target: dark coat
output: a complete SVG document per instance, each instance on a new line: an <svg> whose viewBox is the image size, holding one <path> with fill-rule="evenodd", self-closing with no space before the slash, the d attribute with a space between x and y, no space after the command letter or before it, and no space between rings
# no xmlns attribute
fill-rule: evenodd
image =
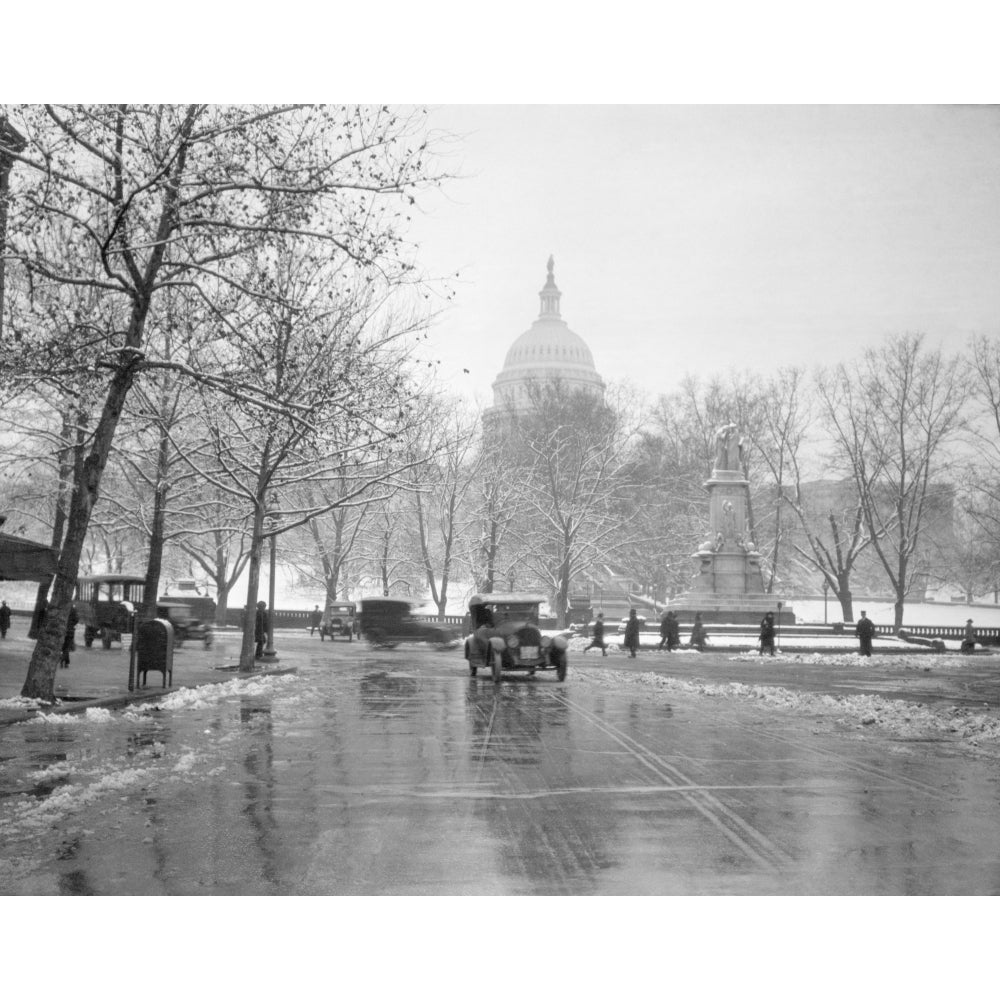
<svg viewBox="0 0 1000 1000"><path fill-rule="evenodd" d="M75 647L75 629L79 620L79 616L75 606L71 605L67 621L66 631L64 637L63 652L71 652Z"/></svg>
<svg viewBox="0 0 1000 1000"><path fill-rule="evenodd" d="M592 628L592 636L595 641L603 641L604 636L605 624L603 620L599 619L594 621Z"/></svg>
<svg viewBox="0 0 1000 1000"><path fill-rule="evenodd" d="M873 622L866 617L859 620L856 625L856 635L861 639L870 641L875 633L875 627Z"/></svg>
<svg viewBox="0 0 1000 1000"><path fill-rule="evenodd" d="M775 635L775 626L773 618L764 617L760 624L760 642L761 646L773 646Z"/></svg>
<svg viewBox="0 0 1000 1000"><path fill-rule="evenodd" d="M624 636L624 643L627 648L637 648L639 644L640 624L639 619L630 617L626 624Z"/></svg>
<svg viewBox="0 0 1000 1000"><path fill-rule="evenodd" d="M8 605L0 606L0 627L5 630L9 629L11 620L11 611Z"/></svg>
<svg viewBox="0 0 1000 1000"><path fill-rule="evenodd" d="M266 609L256 609L254 637L256 642L261 642L266 639L268 628L268 614Z"/></svg>
<svg viewBox="0 0 1000 1000"><path fill-rule="evenodd" d="M662 638L668 638L670 634L670 617L665 613L660 620L660 634Z"/></svg>

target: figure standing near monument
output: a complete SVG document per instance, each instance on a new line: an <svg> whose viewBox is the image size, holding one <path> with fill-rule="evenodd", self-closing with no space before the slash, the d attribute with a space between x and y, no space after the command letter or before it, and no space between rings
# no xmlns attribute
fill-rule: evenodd
<svg viewBox="0 0 1000 1000"><path fill-rule="evenodd" d="M768 611L765 615L760 624L759 649L759 655L763 655L766 650L770 656L775 656L775 625L773 613Z"/></svg>
<svg viewBox="0 0 1000 1000"><path fill-rule="evenodd" d="M702 619L701 612L696 612L690 638L690 647L695 649L700 652L704 652L707 635Z"/></svg>
<svg viewBox="0 0 1000 1000"><path fill-rule="evenodd" d="M866 617L866 613L863 609L860 613L860 618L856 626L856 634L859 639L859 652L861 656L871 657L872 653L872 640L875 633L875 627L873 622Z"/></svg>

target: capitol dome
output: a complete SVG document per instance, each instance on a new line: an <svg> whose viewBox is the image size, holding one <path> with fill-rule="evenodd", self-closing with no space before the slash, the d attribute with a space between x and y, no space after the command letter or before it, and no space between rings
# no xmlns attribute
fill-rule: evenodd
<svg viewBox="0 0 1000 1000"><path fill-rule="evenodd" d="M539 294L541 302L539 315L530 328L516 339L507 353L502 371L493 383L494 405L500 409L521 409L528 405L527 386L532 383L559 381L570 390L582 390L603 399L604 383L597 371L591 351L583 339L571 330L560 316L559 304L561 293L554 282L554 259L550 256L547 266L547 282Z"/></svg>

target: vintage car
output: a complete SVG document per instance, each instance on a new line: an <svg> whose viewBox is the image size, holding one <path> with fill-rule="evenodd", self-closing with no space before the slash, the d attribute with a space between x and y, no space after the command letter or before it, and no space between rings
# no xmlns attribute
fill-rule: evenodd
<svg viewBox="0 0 1000 1000"><path fill-rule="evenodd" d="M194 617L191 606L187 603L159 599L156 606L156 615L158 619L169 621L173 629L174 647L180 647L186 641L201 641L206 649L211 648L214 638L214 631L212 625Z"/></svg>
<svg viewBox="0 0 1000 1000"><path fill-rule="evenodd" d="M329 604L320 625L320 638L329 637L333 639L346 636L352 642L357 628L357 608L355 603Z"/></svg>
<svg viewBox="0 0 1000 1000"><path fill-rule="evenodd" d="M465 641L465 654L471 676L476 676L479 668L490 669L494 681L498 683L505 671L527 671L532 674L540 670L556 669L558 681L565 680L567 669L567 639L563 636L543 636L539 628L539 607L545 598L532 594L500 593L474 594L469 603L472 631Z"/></svg>
<svg viewBox="0 0 1000 1000"><path fill-rule="evenodd" d="M104 649L110 649L113 642L120 642L123 634L131 634L135 611L141 607L145 578L137 575L108 574L80 577L77 582L75 605L78 611L80 624L84 626L84 642L86 647L91 647L95 639L100 637Z"/></svg>
<svg viewBox="0 0 1000 1000"><path fill-rule="evenodd" d="M444 624L426 621L416 618L413 611L420 605L408 600L388 598L363 599L360 603L360 634L375 646L393 648L401 642L426 642L445 649L458 645L459 635L456 629Z"/></svg>

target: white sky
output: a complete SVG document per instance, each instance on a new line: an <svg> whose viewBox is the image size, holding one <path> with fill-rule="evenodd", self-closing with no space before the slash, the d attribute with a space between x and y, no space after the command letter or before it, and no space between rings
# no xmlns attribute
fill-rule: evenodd
<svg viewBox="0 0 1000 1000"><path fill-rule="evenodd" d="M837 363L892 333L924 332L933 343L960 348L972 333L1000 334L1000 111L996 107L811 105L701 106L440 105L432 111L432 124L457 136L445 167L462 178L421 199L425 214L413 226L422 264L432 275L460 271L455 298L435 324L427 352L442 360L441 373L457 390L491 404L491 387L511 342L536 319L548 254L554 254L563 318L587 342L605 379L629 379L652 394L671 389L686 372Z"/></svg>

